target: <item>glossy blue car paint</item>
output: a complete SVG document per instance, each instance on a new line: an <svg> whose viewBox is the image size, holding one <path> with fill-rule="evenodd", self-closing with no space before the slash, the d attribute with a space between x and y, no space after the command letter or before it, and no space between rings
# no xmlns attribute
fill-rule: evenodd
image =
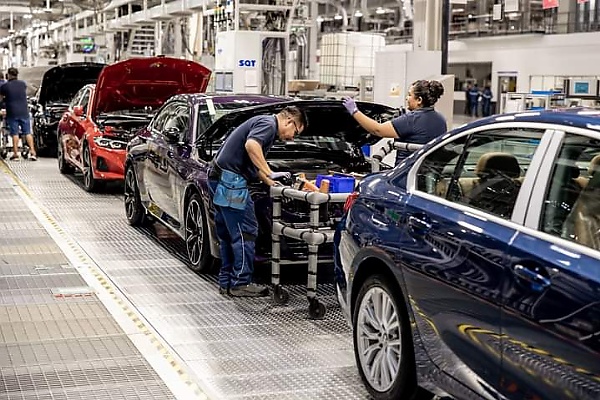
<svg viewBox="0 0 600 400"><path fill-rule="evenodd" d="M572 109L559 112L520 113L490 117L459 128L428 145L395 169L368 176L359 185L358 196L336 234L335 266L339 301L348 318L352 319L357 294L365 279L374 274L384 274L401 295L409 315L419 385L439 394L455 398L500 399L600 399L600 251L582 251L512 222L500 222L485 215L407 188L408 176L414 164L430 149L442 141L470 130L506 124L525 122L547 125L548 130L570 126L600 132L600 111Z"/></svg>

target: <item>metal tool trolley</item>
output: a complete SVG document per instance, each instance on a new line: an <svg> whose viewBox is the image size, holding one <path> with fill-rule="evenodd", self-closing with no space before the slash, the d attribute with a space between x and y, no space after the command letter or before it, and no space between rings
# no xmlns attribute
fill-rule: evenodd
<svg viewBox="0 0 600 400"><path fill-rule="evenodd" d="M307 293L309 317L313 319L322 319L326 313L326 306L317 299L317 274L319 246L333 241L337 221L329 220L329 224L320 222L320 207L329 203L344 203L350 193L325 193L304 191L285 186L272 186L270 192L273 202L272 256L271 264L272 268L273 300L278 304L285 304L289 299L289 292L280 285L280 264L286 264L286 260L281 259L280 245L281 237L283 236L303 241L308 245L308 266ZM282 220L282 202L284 198L303 201L310 205L309 221L307 227L299 228Z"/></svg>

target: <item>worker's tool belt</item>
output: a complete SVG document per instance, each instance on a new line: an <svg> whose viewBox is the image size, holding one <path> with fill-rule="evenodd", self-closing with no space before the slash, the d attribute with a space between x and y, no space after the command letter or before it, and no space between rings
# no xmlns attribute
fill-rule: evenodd
<svg viewBox="0 0 600 400"><path fill-rule="evenodd" d="M246 179L241 175L234 172L222 169L214 164L209 174L209 178L214 179L213 174L218 172L218 182L213 199L213 204L224 207L228 207L241 210L245 209L246 204L249 196L249 192Z"/></svg>

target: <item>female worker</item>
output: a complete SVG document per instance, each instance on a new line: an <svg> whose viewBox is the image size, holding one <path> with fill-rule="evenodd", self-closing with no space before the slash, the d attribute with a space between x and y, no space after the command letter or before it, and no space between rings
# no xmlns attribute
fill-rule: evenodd
<svg viewBox="0 0 600 400"><path fill-rule="evenodd" d="M434 110L433 106L444 93L444 88L439 81L418 80L412 84L407 97L408 108L409 112L386 122L380 123L370 118L358 110L355 101L351 98L345 98L343 102L344 106L364 129L377 136L384 138L394 138L404 142L419 144L424 144L437 137L447 132L446 120L441 114ZM411 152L397 150L396 166Z"/></svg>

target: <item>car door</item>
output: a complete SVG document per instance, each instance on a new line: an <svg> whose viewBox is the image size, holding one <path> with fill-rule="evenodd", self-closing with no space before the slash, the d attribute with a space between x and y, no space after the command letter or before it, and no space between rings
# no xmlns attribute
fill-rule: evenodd
<svg viewBox="0 0 600 400"><path fill-rule="evenodd" d="M508 249L510 274L503 295L506 299L503 317L503 350L502 393L509 399L568 399L588 400L600 398L600 177L597 172L600 161L600 134L596 132L566 132L556 132L545 164L538 175L527 214L526 227L520 229Z"/></svg>
<svg viewBox="0 0 600 400"><path fill-rule="evenodd" d="M160 164L164 166L157 177L160 186L165 188L165 199L166 203L164 209L175 221L170 221L174 227L178 227L182 224L183 220L182 210L180 210L180 200L185 189L186 174L190 171L189 164L192 160L190 159L192 148L190 141L190 116L191 110L188 104L183 102L176 104L173 111L166 120L163 129L163 133L156 142L158 157L161 159ZM168 138L173 134L168 132L177 132L178 136L176 139L174 137Z"/></svg>
<svg viewBox="0 0 600 400"><path fill-rule="evenodd" d="M79 145L75 135L76 125L76 119L73 113L74 107L79 104L80 101L87 89L88 88L81 88L74 97L69 105L68 112L64 113L59 123L58 131L59 135L59 142L63 147L65 159L72 163L78 158L79 150Z"/></svg>
<svg viewBox="0 0 600 400"><path fill-rule="evenodd" d="M500 379L502 357L500 344L502 291L508 262L506 249L522 220L518 213L527 197L525 188L532 162L542 163L537 151L545 129L524 126L512 128L506 124L504 128L485 128L463 134L421 156L409 174L408 185L410 195L402 212L404 217L400 222L406 226L399 243L398 262L403 266L405 280L419 331L430 358L442 370L484 398L499 398L497 389Z"/></svg>
<svg viewBox="0 0 600 400"><path fill-rule="evenodd" d="M78 102L77 106L84 108L83 109L83 115L78 116L73 113L70 113L71 119L73 123L71 125L72 138L76 141L78 151L73 153L73 161L79 168L83 167L82 161L83 147L86 131L89 125L89 122L86 116L88 105L91 95L91 88L88 87L84 90L82 95Z"/></svg>
<svg viewBox="0 0 600 400"><path fill-rule="evenodd" d="M166 173L166 165L164 165L165 160L160 158L160 143L164 142L163 134L163 130L165 123L171 116L175 109L175 103L169 103L161 108L150 125L151 134L147 140L147 153L143 163L143 179L148 197L149 205L148 210L160 218L162 210L166 205L166 195L160 182L163 180L162 174Z"/></svg>

